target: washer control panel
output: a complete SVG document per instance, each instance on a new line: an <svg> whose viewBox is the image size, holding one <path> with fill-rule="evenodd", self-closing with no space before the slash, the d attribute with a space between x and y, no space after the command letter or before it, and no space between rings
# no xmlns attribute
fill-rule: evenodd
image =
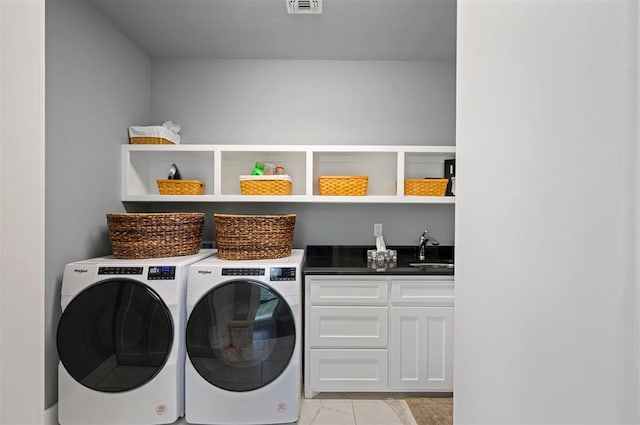
<svg viewBox="0 0 640 425"><path fill-rule="evenodd" d="M222 268L222 276L265 276L265 268Z"/></svg>
<svg viewBox="0 0 640 425"><path fill-rule="evenodd" d="M148 270L148 280L174 280L175 276L176 266L150 266Z"/></svg>
<svg viewBox="0 0 640 425"><path fill-rule="evenodd" d="M297 271L295 267L275 267L270 269L270 281L295 281L296 279Z"/></svg>
<svg viewBox="0 0 640 425"><path fill-rule="evenodd" d="M98 267L98 275L143 275L143 267Z"/></svg>

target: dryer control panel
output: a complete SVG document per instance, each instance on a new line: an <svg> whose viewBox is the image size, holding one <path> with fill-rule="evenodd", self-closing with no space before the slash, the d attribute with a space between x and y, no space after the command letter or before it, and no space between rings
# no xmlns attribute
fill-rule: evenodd
<svg viewBox="0 0 640 425"><path fill-rule="evenodd" d="M275 267L270 269L270 281L295 281L296 277L297 271L295 267Z"/></svg>
<svg viewBox="0 0 640 425"><path fill-rule="evenodd" d="M174 280L175 276L176 266L150 266L148 270L148 280Z"/></svg>
<svg viewBox="0 0 640 425"><path fill-rule="evenodd" d="M142 275L143 271L143 267L98 267L98 275Z"/></svg>
<svg viewBox="0 0 640 425"><path fill-rule="evenodd" d="M265 276L265 268L222 268L222 276Z"/></svg>

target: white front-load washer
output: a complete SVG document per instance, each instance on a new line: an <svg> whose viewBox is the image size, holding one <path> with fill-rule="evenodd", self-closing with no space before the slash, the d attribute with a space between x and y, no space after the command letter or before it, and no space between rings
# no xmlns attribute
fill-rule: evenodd
<svg viewBox="0 0 640 425"><path fill-rule="evenodd" d="M258 260L222 260L215 255L190 266L187 293L187 312L185 382L185 418L188 423L235 425L289 423L298 421L300 411L301 383L302 323L301 298L303 250L292 250L290 257L278 259Z"/></svg>
<svg viewBox="0 0 640 425"><path fill-rule="evenodd" d="M138 260L115 259L110 256L69 263L64 270L61 294L62 313L57 330L57 345L60 361L58 371L58 419L61 424L162 424L175 422L184 412L184 329L186 321L185 305L187 266L214 254L216 250L203 249L196 255Z"/></svg>

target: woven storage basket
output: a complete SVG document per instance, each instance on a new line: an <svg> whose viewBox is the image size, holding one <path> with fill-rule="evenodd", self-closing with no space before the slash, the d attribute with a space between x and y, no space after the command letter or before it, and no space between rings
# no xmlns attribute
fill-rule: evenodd
<svg viewBox="0 0 640 425"><path fill-rule="evenodd" d="M216 244L219 258L230 260L271 259L287 257L291 254L296 216L295 214L279 215L244 215L214 214Z"/></svg>
<svg viewBox="0 0 640 425"><path fill-rule="evenodd" d="M201 246L204 217L204 213L106 213L110 241L114 258L122 259L138 259L182 256L195 254L199 252Z"/></svg>
<svg viewBox="0 0 640 425"><path fill-rule="evenodd" d="M165 138L159 137L130 137L129 140L130 140L130 144L165 144L174 145L175 143Z"/></svg>
<svg viewBox="0 0 640 425"><path fill-rule="evenodd" d="M274 176L240 176L240 186L242 195L290 195L291 193L292 182L290 177L286 175L276 175Z"/></svg>
<svg viewBox="0 0 640 425"><path fill-rule="evenodd" d="M404 191L406 196L443 196L445 195L448 179L444 178L443 179L437 178L427 178L425 179L405 179L405 184Z"/></svg>
<svg viewBox="0 0 640 425"><path fill-rule="evenodd" d="M205 188L205 182L198 180L164 180L158 179L157 182L159 193L163 195L203 195Z"/></svg>
<svg viewBox="0 0 640 425"><path fill-rule="evenodd" d="M327 196L361 196L367 194L368 176L320 176L318 180L319 191L320 195Z"/></svg>
<svg viewBox="0 0 640 425"><path fill-rule="evenodd" d="M173 123L169 126L165 127L166 122L161 126L129 126L128 129L130 144L180 144L180 135L175 131L179 131Z"/></svg>

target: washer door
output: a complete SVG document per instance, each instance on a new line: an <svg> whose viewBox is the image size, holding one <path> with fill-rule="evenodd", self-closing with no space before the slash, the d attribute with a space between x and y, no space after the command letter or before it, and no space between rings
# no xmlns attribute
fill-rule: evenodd
<svg viewBox="0 0 640 425"><path fill-rule="evenodd" d="M169 357L174 337L173 324L170 311L155 291L142 283L129 279L110 279L92 285L75 296L63 312L57 329L57 345L61 363L75 380L85 386L94 390L104 392L122 392L138 388L152 379L162 368Z"/></svg>
<svg viewBox="0 0 640 425"><path fill-rule="evenodd" d="M231 391L251 391L267 385L278 377L287 367L293 355L296 341L294 316L287 302L265 284L250 280L235 280L216 286L197 302L189 318L186 331L186 343L188 356L195 369L203 378L216 387Z"/></svg>

